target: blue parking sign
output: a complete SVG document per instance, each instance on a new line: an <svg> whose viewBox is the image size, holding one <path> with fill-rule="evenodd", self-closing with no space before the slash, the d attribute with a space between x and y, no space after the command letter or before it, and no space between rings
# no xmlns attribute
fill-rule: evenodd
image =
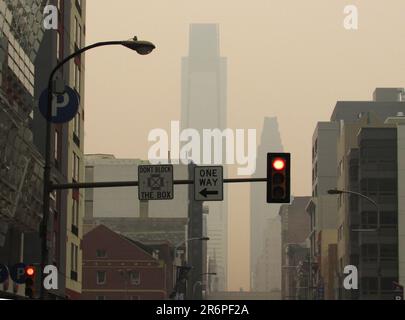
<svg viewBox="0 0 405 320"><path fill-rule="evenodd" d="M72 120L76 115L79 109L80 102L80 98L77 92L73 89L67 86L65 88L65 92L61 94L53 94L52 111L52 116L49 120L50 122L59 124L62 123L66 123ZM48 88L42 92L42 93L39 99L39 109L44 118L47 119L48 99Z"/></svg>
<svg viewBox="0 0 405 320"><path fill-rule="evenodd" d="M25 271L26 265L23 263L18 263L11 268L10 273L11 278L15 283L20 284L24 284L26 279Z"/></svg>

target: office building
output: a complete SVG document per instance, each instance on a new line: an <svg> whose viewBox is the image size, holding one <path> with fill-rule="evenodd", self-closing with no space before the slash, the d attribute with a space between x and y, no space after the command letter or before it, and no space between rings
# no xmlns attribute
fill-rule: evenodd
<svg viewBox="0 0 405 320"><path fill-rule="evenodd" d="M403 184L399 171L402 166L402 148L398 143L402 130L403 117L405 105L402 99L403 94L391 94L402 90L386 89L377 89L374 94L374 101L366 102L338 102L332 116L332 121L337 121L340 125L337 149L337 160L338 168L337 189L357 192L372 199L377 205L378 209L369 201L355 194L346 194L337 196L338 211L337 282L338 286L337 297L341 299L359 299L363 300L384 299L390 300L394 298L394 282L400 282L401 258L401 210L399 193ZM358 267L359 281L359 290L347 290L343 289L344 268L349 265Z"/></svg>
<svg viewBox="0 0 405 320"><path fill-rule="evenodd" d="M0 7L0 261L10 268L16 263L24 261L27 250L24 245L28 242L24 235L33 232L38 233L42 217L42 192L43 160L34 143L34 133L32 129L33 113L36 107L35 102L35 89L38 76L38 71L35 65L44 34L42 27L42 13L46 1L8 1L0 0ZM0 285L0 294L24 295L23 286L16 287L10 278Z"/></svg>
<svg viewBox="0 0 405 320"><path fill-rule="evenodd" d="M328 195L328 190L336 188L337 182L337 141L339 133L339 123L333 122L319 122L313 135L312 142L312 197L307 206L307 211L310 217L311 232L309 237L310 241L310 254L311 272L309 279L311 286L309 293L311 299L324 299L331 298L334 293L334 278L329 276L329 267L334 257L332 255L334 251L329 252L329 246L337 243L337 222L338 218L336 196Z"/></svg>
<svg viewBox="0 0 405 320"><path fill-rule="evenodd" d="M281 223L281 296L282 300L293 300L297 299L296 284L293 280L295 278L297 271L297 262L302 261L309 260L308 240L307 241L310 230L310 221L309 217L306 213L305 209L311 197L295 197L290 205L282 205L279 212ZM291 250L295 250L293 254Z"/></svg>
<svg viewBox="0 0 405 320"><path fill-rule="evenodd" d="M215 24L191 24L190 30L189 56L182 58L182 96L181 125L182 129L195 129L202 135L204 129L218 129L222 131L226 128L227 120L227 63L226 58L220 56L219 26ZM208 256L216 258L219 290L227 290L228 232L227 197L227 189L225 186L224 193L225 202L210 203L207 227L210 240L208 244ZM223 163L225 161L225 150L222 154ZM208 165L215 163L213 157L210 163L204 163ZM223 176L227 178L226 169ZM214 149L211 155L214 157Z"/></svg>
<svg viewBox="0 0 405 320"><path fill-rule="evenodd" d="M266 271L266 259L275 262L275 266L280 264L280 254L279 237L282 231L275 229L281 225L274 223L271 227L271 231L267 229L268 225L268 220L277 217L280 206L266 203L266 184L260 183L252 183L250 186L250 255L251 291L262 291L265 287L278 288L280 286L273 282L272 284L268 283L269 279L263 277L267 274L279 273L279 270L270 272ZM257 151L256 167L256 171L253 177L258 178L266 177L267 173L267 153L272 152L281 152L283 151L277 118L265 117L261 137ZM268 246L267 242L274 243L274 246ZM264 286L265 282L269 284Z"/></svg>
<svg viewBox="0 0 405 320"><path fill-rule="evenodd" d="M51 195L51 211L48 236L51 240L49 244L49 264L57 265L59 273L59 289L52 292L56 297L72 299L77 299L81 292L81 268L82 262L81 241L83 233L84 201L84 190L65 190L56 192ZM53 125L51 136L52 168L51 178L54 183L84 182L84 121L85 117L84 106L84 96L85 56L83 55L70 61L55 75L56 83L71 87L78 94L80 102L78 113L74 119L68 123ZM62 1L49 2L58 8L58 30L51 29L45 31L43 40L40 45L38 56L35 62L35 68L40 71L36 79L35 90L35 98L38 100L43 91L48 85L48 78L54 66L64 58L85 45L86 11L86 1ZM35 108L33 114L33 122L34 142L43 157L45 153L45 132L46 125L45 118L39 113L39 108ZM39 239L35 233L28 236L30 245L37 247ZM32 253L28 260L36 259L37 254L34 248L30 247L26 250Z"/></svg>

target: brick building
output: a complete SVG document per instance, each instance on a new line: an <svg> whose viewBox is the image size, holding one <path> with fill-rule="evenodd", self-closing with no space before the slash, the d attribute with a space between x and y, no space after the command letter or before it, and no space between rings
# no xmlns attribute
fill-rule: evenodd
<svg viewBox="0 0 405 320"><path fill-rule="evenodd" d="M83 243L83 293L81 299L86 300L158 300L167 299L173 288L173 249L169 242L157 241L146 244L131 240L111 230L103 225L99 225L84 236Z"/></svg>

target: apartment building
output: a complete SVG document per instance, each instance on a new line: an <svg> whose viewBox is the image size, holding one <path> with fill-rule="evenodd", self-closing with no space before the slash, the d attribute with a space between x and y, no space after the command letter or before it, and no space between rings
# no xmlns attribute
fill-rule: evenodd
<svg viewBox="0 0 405 320"><path fill-rule="evenodd" d="M329 246L337 243L337 206L336 197L328 194L328 190L336 188L337 178L337 140L339 133L339 123L333 122L319 122L314 132L312 140L312 196L306 208L307 212L310 217L310 250L311 264L309 280L311 287L309 293L311 299L324 299L333 297L334 287L328 272L331 261L335 257L329 256Z"/></svg>
<svg viewBox="0 0 405 320"><path fill-rule="evenodd" d="M400 208L399 191L404 182L399 179L399 171L402 161L398 137L403 119L405 104L402 100L401 89L390 90L377 89L374 95L374 101L368 102L338 102L332 117L332 121L340 121L340 130L337 147L338 172L337 189L357 192L371 199L376 202L378 209L368 200L355 194L344 194L337 197L338 212L337 277L338 288L337 297L341 299L360 299L364 300L379 299L390 300L394 298L393 282L398 282L401 265L399 256L401 252L399 237L403 228L400 223ZM342 287L344 276L343 269L349 265L357 266L359 275L359 290L346 290Z"/></svg>
<svg viewBox="0 0 405 320"><path fill-rule="evenodd" d="M49 263L57 266L59 273L59 290L53 292L57 297L77 299L81 292L81 244L83 233L84 203L84 190L66 190L53 193L51 197L52 204L48 237L50 241L49 246ZM78 115L69 123L53 125L51 138L52 142L52 173L51 178L54 183L84 182L84 121L85 117L84 108L84 92L85 56L83 55L70 61L58 71L55 77L56 81L75 90L79 97L80 104ZM45 31L44 38L39 47L39 53L35 65L36 69L41 71L38 76L35 88L35 95L37 100L48 84L48 78L53 67L65 57L82 48L85 44L86 1L52 0L49 4L56 6L58 10L58 28ZM44 118L37 107L34 111L33 129L34 133L34 142L43 156L45 152L45 131L46 123ZM38 241L36 235L32 235L31 243ZM29 252L35 252L31 248Z"/></svg>
<svg viewBox="0 0 405 320"><path fill-rule="evenodd" d="M34 143L34 133L32 129L33 111L36 107L34 97L38 71L35 66L35 62L39 53L39 46L43 39L44 33L42 26L42 13L46 1L0 0L0 7L0 262L9 268L16 263L22 262L25 258L24 246L27 242L25 235L34 232L38 232L42 217L42 190L43 160ZM0 284L0 294L24 295L24 287L15 285L10 278Z"/></svg>

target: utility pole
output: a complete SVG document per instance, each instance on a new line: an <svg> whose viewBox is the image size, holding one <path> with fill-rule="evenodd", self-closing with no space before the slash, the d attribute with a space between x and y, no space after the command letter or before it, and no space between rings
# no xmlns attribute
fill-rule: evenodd
<svg viewBox="0 0 405 320"><path fill-rule="evenodd" d="M187 298L193 300L202 300L202 289L200 286L198 290L193 290L193 284L200 280L201 275L203 272L203 241L190 241L188 250L188 262L192 268L189 274L187 290ZM194 184L190 184L188 189L189 191L189 204L188 211L189 217L188 238L190 239L203 237L203 202L197 201L194 200ZM193 163L188 166L189 176L189 180L194 180L194 168L197 166Z"/></svg>

